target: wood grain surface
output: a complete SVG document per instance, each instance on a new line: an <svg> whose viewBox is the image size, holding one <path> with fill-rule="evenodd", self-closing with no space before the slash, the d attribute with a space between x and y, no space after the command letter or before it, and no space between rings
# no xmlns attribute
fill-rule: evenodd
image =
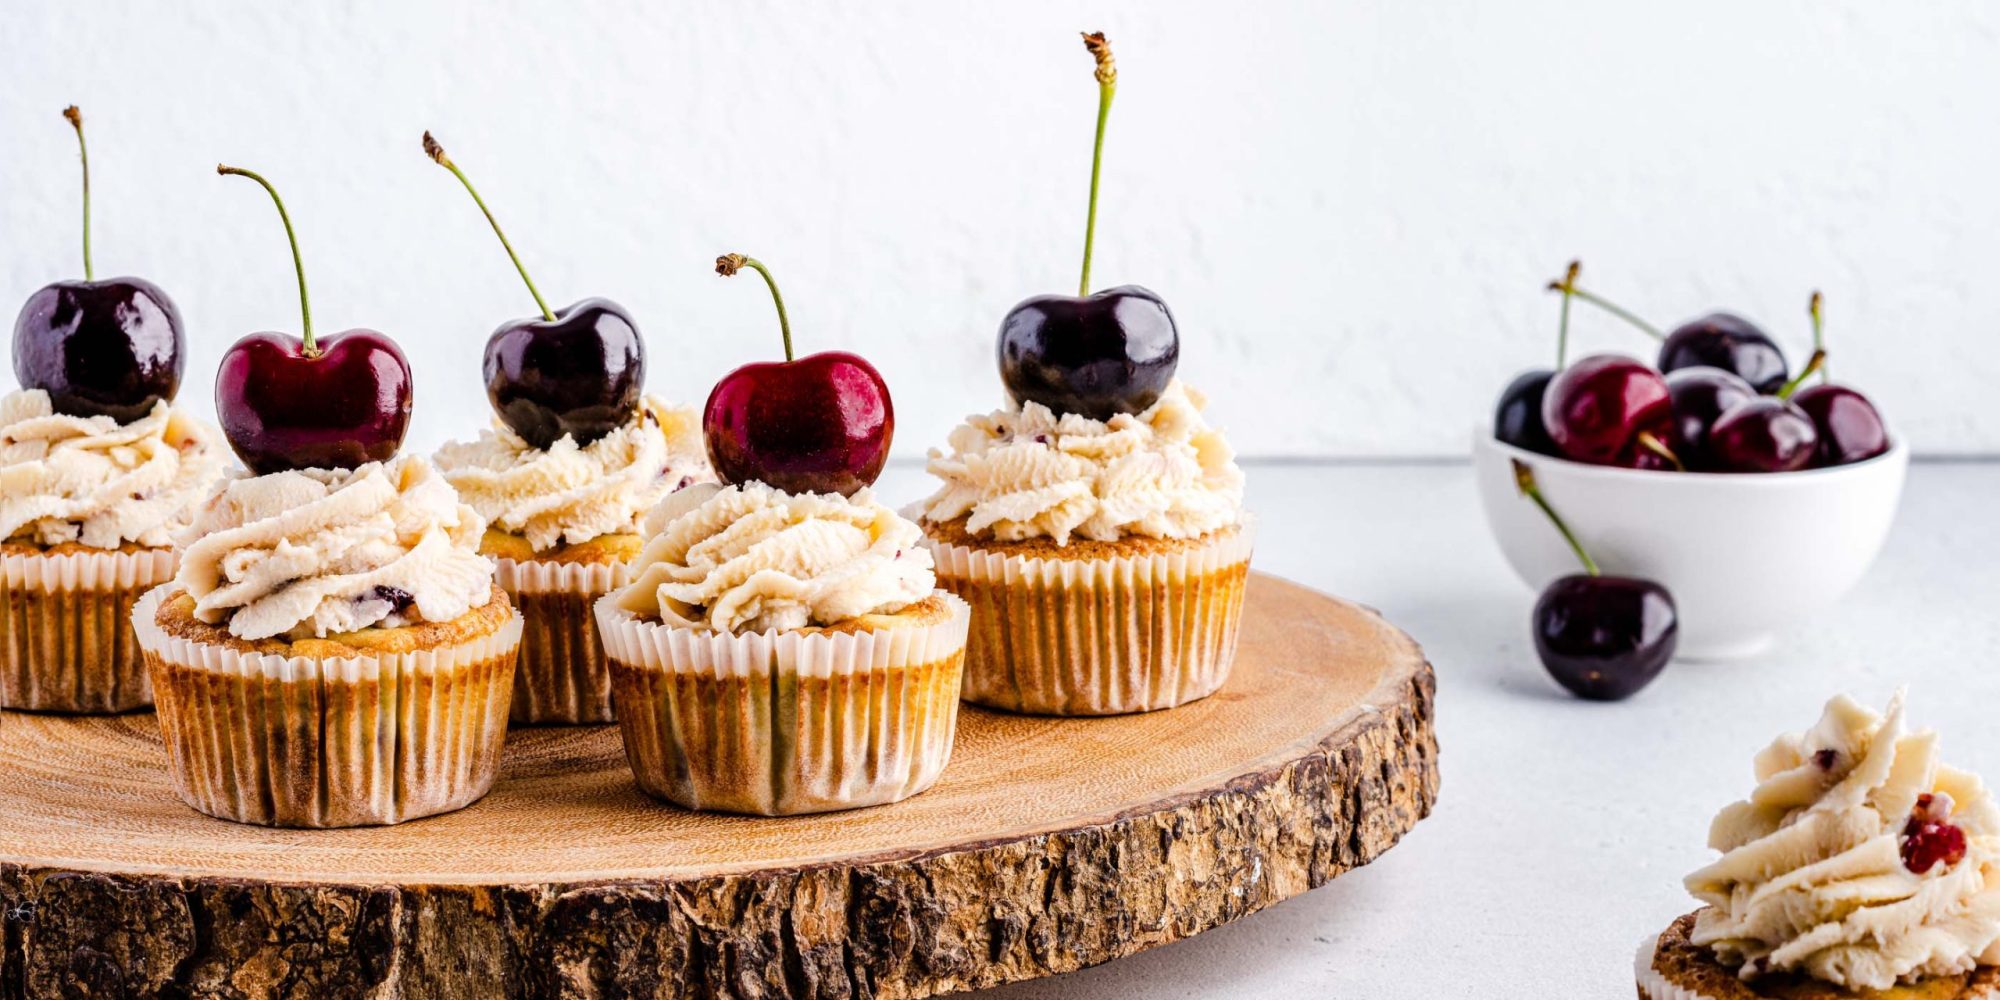
<svg viewBox="0 0 2000 1000"><path fill-rule="evenodd" d="M168 787L157 730L149 714L90 719L0 713L0 997L922 997L1078 969L1191 935L1316 886L1379 855L1429 811L1438 790L1432 672L1415 643L1368 610L1265 576L1253 576L1236 673L1216 696L1168 712L1095 719L1034 718L965 708L951 765L932 791L893 806L780 820L687 813L636 792L614 727L514 730L495 791L465 811L390 828L292 832L225 823L187 810Z"/></svg>

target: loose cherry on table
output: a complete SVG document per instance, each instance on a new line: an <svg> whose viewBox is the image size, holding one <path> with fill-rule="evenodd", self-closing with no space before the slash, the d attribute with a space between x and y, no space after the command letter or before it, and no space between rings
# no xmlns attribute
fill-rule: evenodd
<svg viewBox="0 0 2000 1000"><path fill-rule="evenodd" d="M160 401L175 398L184 368L185 341L178 309L164 291L150 282L132 276L96 281L91 252L89 168L81 112L73 105L62 112L76 131L82 165L84 281L58 281L36 291L25 303L13 328L12 355L15 373L22 387L47 391L55 411L74 416L109 416L125 424L145 415Z"/></svg>
<svg viewBox="0 0 2000 1000"><path fill-rule="evenodd" d="M1673 449L1689 470L1708 471L1718 468L1718 463L1709 450L1710 429L1729 410L1759 398L1757 390L1740 377L1726 370L1707 366L1694 366L1666 373L1665 379L1669 392L1674 422Z"/></svg>
<svg viewBox="0 0 2000 1000"><path fill-rule="evenodd" d="M375 330L354 329L321 339L314 336L304 268L290 218L274 187L257 172L218 165L218 174L244 176L258 183L271 196L285 228L297 276L302 318L302 339L276 333L257 333L240 339L225 352L218 370L215 403L222 427L235 452L254 473L263 474L303 468L351 468L392 457L407 431L412 399L410 366L394 342Z"/></svg>
<svg viewBox="0 0 2000 1000"><path fill-rule="evenodd" d="M546 449L567 434L580 445L588 445L628 422L639 408L646 363L644 343L630 315L621 306L604 298L589 298L552 311L536 287L500 225L471 182L428 131L422 136L425 154L456 176L485 216L540 310L540 318L510 320L494 330L485 346L482 368L490 402L502 421L535 448Z"/></svg>
<svg viewBox="0 0 2000 1000"><path fill-rule="evenodd" d="M1139 413L1154 403L1172 380L1179 360L1179 338L1172 314L1160 296L1140 286L1126 285L1091 293L1090 276L1105 129L1118 75L1106 38L1100 33L1085 33L1083 41L1095 60L1099 97L1082 268L1077 296L1039 295L1020 302L1004 317L996 349L1003 383L1015 401L1039 403L1053 410L1105 421L1120 413Z"/></svg>
<svg viewBox="0 0 2000 1000"><path fill-rule="evenodd" d="M1657 360L1659 370L1665 373L1698 366L1717 367L1738 375L1762 393L1774 393L1789 380L1788 367L1781 351L1768 335L1747 320L1726 312L1715 312L1688 322L1672 331L1662 342Z"/></svg>
<svg viewBox="0 0 2000 1000"><path fill-rule="evenodd" d="M834 493L849 495L874 483L886 461L894 430L894 411L888 387L879 372L863 358L847 352L823 352L795 359L789 321L780 291L764 263L736 253L717 257L716 273L731 277L747 267L762 275L777 308L786 361L747 364L725 375L713 389L704 407L703 426L711 464L721 481L732 485L758 481L788 493Z"/></svg>
<svg viewBox="0 0 2000 1000"><path fill-rule="evenodd" d="M1890 441L1885 422L1871 401L1857 390L1830 382L1824 363L1822 296L1814 291L1809 303L1809 313L1813 323L1816 352L1822 359L1820 383L1801 389L1791 399L1810 417L1819 436L1814 465L1822 467L1845 465L1876 457L1890 450Z"/></svg>
<svg viewBox="0 0 2000 1000"><path fill-rule="evenodd" d="M1658 583L1638 578L1605 576L1540 491L1528 464L1515 460L1513 466L1518 489L1546 514L1582 562L1586 573L1558 578L1543 591L1534 608L1532 622L1537 653L1550 675L1573 694L1588 700L1612 701L1628 698L1653 681L1672 658L1678 640L1677 610L1671 594Z"/></svg>

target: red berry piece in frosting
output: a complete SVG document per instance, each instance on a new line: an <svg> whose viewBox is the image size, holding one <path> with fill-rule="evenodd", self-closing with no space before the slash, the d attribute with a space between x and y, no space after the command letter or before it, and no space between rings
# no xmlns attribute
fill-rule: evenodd
<svg viewBox="0 0 2000 1000"><path fill-rule="evenodd" d="M217 375L214 400L222 428L236 453L254 473L265 474L301 468L349 469L393 457L407 430L412 401L412 380L408 363L394 342L377 331L356 329L319 339L314 336L305 275L292 225L281 199L268 181L250 170L218 165L218 174L248 177L264 187L276 204L291 246L300 297L303 335L300 339L277 333L257 333L239 340L224 353Z"/></svg>
<svg viewBox="0 0 2000 1000"><path fill-rule="evenodd" d="M720 481L736 486L756 480L788 493L834 493L849 495L874 483L887 459L894 428L894 414L887 383L869 362L848 352L823 352L794 360L791 334L783 300L766 266L753 258L728 253L715 261L718 275L731 276L747 266L762 275L776 304L787 360L745 365L724 376L713 389L703 410L703 428L711 463Z"/></svg>
<svg viewBox="0 0 2000 1000"><path fill-rule="evenodd" d="M1930 872L1940 861L1947 868L1957 864L1966 855L1967 841L1963 830L1948 821L1952 803L1947 795L1926 793L1920 796L1904 829L1901 856L1907 869L1920 875Z"/></svg>

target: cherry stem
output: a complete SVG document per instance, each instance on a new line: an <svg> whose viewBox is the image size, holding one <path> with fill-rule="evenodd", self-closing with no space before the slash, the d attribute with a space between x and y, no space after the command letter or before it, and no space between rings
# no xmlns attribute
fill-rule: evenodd
<svg viewBox="0 0 2000 1000"><path fill-rule="evenodd" d="M790 326L783 298L770 272L763 263L754 258L732 253L718 256L715 264L716 274L723 276L734 276L743 267L750 267L760 274L770 290L779 318L787 363L795 359Z"/></svg>
<svg viewBox="0 0 2000 1000"><path fill-rule="evenodd" d="M534 299L545 320L554 322L556 318L532 280L495 217L467 177L446 153L440 145L427 130L423 136L423 149L428 156L456 176L471 196L486 218Z"/></svg>
<svg viewBox="0 0 2000 1000"><path fill-rule="evenodd" d="M1549 282L1547 290L1563 292L1567 296L1572 295L1601 309L1625 321L1655 341L1665 341L1665 335L1657 328L1626 309L1598 295L1575 285L1573 280L1558 280Z"/></svg>
<svg viewBox="0 0 2000 1000"><path fill-rule="evenodd" d="M1566 366L1566 359L1571 305L1576 288L1576 282L1580 272L1580 261L1572 260L1567 267L1564 278L1551 286L1562 292L1562 299L1559 324L1558 355L1556 370L1561 372Z"/></svg>
<svg viewBox="0 0 2000 1000"><path fill-rule="evenodd" d="M1551 521L1578 557L1589 575L1595 577L1602 575L1599 568L1561 517L1543 495L1537 484L1531 467L1519 459L1513 459L1512 464L1517 488L1521 494L1536 504Z"/></svg>
<svg viewBox="0 0 2000 1000"><path fill-rule="evenodd" d="M1686 467L1671 447L1650 431L1640 431L1636 436L1636 440L1640 446L1668 461L1676 471L1686 472Z"/></svg>
<svg viewBox="0 0 2000 1000"><path fill-rule="evenodd" d="M1816 349L1805 368L1791 380L1783 385L1776 394L1777 398L1788 401L1811 375L1822 370L1825 364L1826 352L1822 349Z"/></svg>
<svg viewBox="0 0 2000 1000"><path fill-rule="evenodd" d="M1822 295L1815 289L1809 300L1809 313L1813 328L1813 343L1816 354L1821 355L1820 371L1821 383L1826 385L1830 380L1830 370L1824 359Z"/></svg>
<svg viewBox="0 0 2000 1000"><path fill-rule="evenodd" d="M72 105L64 108L63 115L73 125L78 141L82 172L82 245L85 280L95 280L91 249L91 220L90 181L87 150L84 134L82 117L78 107Z"/></svg>
<svg viewBox="0 0 2000 1000"><path fill-rule="evenodd" d="M1117 78L1116 67L1106 38L1101 32L1083 33L1084 44L1095 59L1096 65L1094 76L1098 84L1099 100L1096 121L1084 248L1078 294L1085 297L1090 293L1090 279L1101 170L1102 154L1108 116L1115 95Z"/></svg>
<svg viewBox="0 0 2000 1000"><path fill-rule="evenodd" d="M293 225L283 202L273 186L262 176L254 171L218 164L217 174L241 176L253 180L265 189L275 204L284 226L291 251L298 282L303 331L302 342L302 354L307 357L317 357L320 353L314 337L306 277Z"/></svg>

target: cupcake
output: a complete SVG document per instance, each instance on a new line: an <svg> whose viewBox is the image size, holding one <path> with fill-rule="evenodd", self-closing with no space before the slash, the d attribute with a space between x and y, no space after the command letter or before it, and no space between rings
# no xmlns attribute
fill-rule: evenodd
<svg viewBox="0 0 2000 1000"><path fill-rule="evenodd" d="M1635 969L1640 1000L1820 1000L1824 998L1964 998L2000 995L2000 814L1979 778L1940 763L1934 731L1906 732L1900 692L1880 716L1843 696L1832 699L1811 731L1781 737L1755 758L1756 787L1749 798L1724 808L1712 824L1709 845L1723 856L1685 879L1689 893L1706 905L1642 944Z"/></svg>
<svg viewBox="0 0 2000 1000"><path fill-rule="evenodd" d="M830 351L794 359L789 322L770 270L753 258L732 254L717 259L717 273L730 276L747 267L761 273L776 303L787 360L745 365L719 380L703 409L703 438L721 484L697 484L670 495L646 517L648 540L629 585L598 602L595 613L610 663L617 718L637 784L647 793L688 808L771 815L814 813L897 801L931 787L949 759L956 724L968 615L964 602L940 590L917 526L875 500L870 490L893 437L893 410L887 386L872 365L854 354Z"/></svg>
<svg viewBox="0 0 2000 1000"><path fill-rule="evenodd" d="M1176 381L1180 342L1172 314L1158 294L1131 284L1089 294L1096 193L1095 165L1079 295L1039 295L1018 303L1002 322L997 354L1010 405L989 415L972 417L949 436L950 453L931 451L929 468L944 484L915 509L935 556L939 585L966 600L974 610L964 683L966 699L994 708L1053 715L1106 715L1169 708L1207 696L1224 684L1233 660L1254 532L1242 509L1243 476L1222 436L1203 421L1201 396ZM1095 60L1099 97L1097 162L1117 75L1105 37L1091 33L1083 41Z"/></svg>
<svg viewBox="0 0 2000 1000"><path fill-rule="evenodd" d="M183 375L185 344L178 308L160 287L137 277L95 279L90 249L88 159L84 159L84 279L53 282L34 293L22 307L13 334L12 361L21 389L0 397L0 709L82 713L117 712L149 706L153 696L127 619L138 595L171 577L175 566L174 535L221 476L226 461L215 430L171 406ZM73 105L62 112L83 142L83 116Z"/></svg>
<svg viewBox="0 0 2000 1000"><path fill-rule="evenodd" d="M251 474L230 481L201 507L184 536L182 562L173 580L145 594L131 616L156 692L159 724L175 789L190 806L213 817L290 828L390 824L464 807L486 793L496 776L505 736L522 621L493 579L493 562L478 552L485 524L423 456L394 456L408 423L412 393L408 363L391 339L364 329L315 339L308 311L302 339L263 333L241 339L224 354L217 377L217 407L225 435ZM246 175L277 194L256 174L226 167L221 172Z"/></svg>
<svg viewBox="0 0 2000 1000"><path fill-rule="evenodd" d="M489 525L480 550L496 561L496 580L520 609L525 628L512 711L514 722L571 724L612 722L610 681L590 610L596 600L628 580L628 567L643 543L637 532L642 516L672 490L710 479L695 412L643 396L646 347L629 313L615 302L595 297L551 310L466 175L428 131L421 142L426 155L456 177L481 209L534 300L539 316L505 321L490 335L482 366L496 424L473 441L449 443L434 456L441 472Z"/></svg>
<svg viewBox="0 0 2000 1000"><path fill-rule="evenodd" d="M696 412L647 397L633 419L583 446L568 432L544 448L537 448L502 421L472 441L445 445L434 458L441 473L488 524L479 549L496 563L496 580L524 617L524 634L511 716L518 723L600 723L613 721L610 680L591 610L597 599L629 581L629 567L644 542L639 532L644 514L673 490L713 479L704 456Z"/></svg>

